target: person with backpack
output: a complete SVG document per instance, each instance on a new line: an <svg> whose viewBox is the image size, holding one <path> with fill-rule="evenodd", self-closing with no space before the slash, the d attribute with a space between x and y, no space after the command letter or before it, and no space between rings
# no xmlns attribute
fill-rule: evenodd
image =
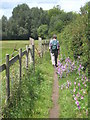
<svg viewBox="0 0 90 120"><path fill-rule="evenodd" d="M59 52L59 47L60 49L59 42L57 39L57 37L54 33L53 38L50 44L51 49L50 47L52 55L54 59L55 63L54 65L57 67L58 67L57 64L57 60Z"/></svg>
<svg viewBox="0 0 90 120"><path fill-rule="evenodd" d="M53 40L51 37L49 44L49 49L51 57L51 61L53 66L55 65L55 61L54 54L52 52L51 48L51 44Z"/></svg>

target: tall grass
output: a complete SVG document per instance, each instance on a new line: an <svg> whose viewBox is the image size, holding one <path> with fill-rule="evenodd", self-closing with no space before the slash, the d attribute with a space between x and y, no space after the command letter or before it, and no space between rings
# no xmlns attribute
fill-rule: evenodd
<svg viewBox="0 0 90 120"><path fill-rule="evenodd" d="M22 80L21 89L18 91L21 91L19 95L17 91L19 89L15 88L15 92L16 91L10 102L10 106L8 107L7 105L3 112L3 117L8 118L48 118L49 116L49 111L52 105L51 96L52 92L53 74L53 68L50 62L50 57L49 53L46 53L43 58L39 59L37 57L35 69L35 73L33 72L32 67L29 67L29 70L24 72L25 73ZM20 95L20 99L19 101L19 97ZM38 60L38 64L37 62Z"/></svg>

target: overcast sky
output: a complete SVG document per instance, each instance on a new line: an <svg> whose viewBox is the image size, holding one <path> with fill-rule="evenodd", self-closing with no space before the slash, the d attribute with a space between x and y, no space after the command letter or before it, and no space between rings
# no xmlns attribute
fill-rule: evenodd
<svg viewBox="0 0 90 120"><path fill-rule="evenodd" d="M13 8L14 8L19 4L26 3L30 8L34 7L38 7L38 8L42 7L44 10L48 10L52 8L53 8L53 6L59 5L62 7L60 8L67 12L71 11L78 12L80 11L80 7L85 5L86 2L90 1L90 0L0 0L0 17L1 19L2 15L4 15L8 18L12 16L12 14Z"/></svg>

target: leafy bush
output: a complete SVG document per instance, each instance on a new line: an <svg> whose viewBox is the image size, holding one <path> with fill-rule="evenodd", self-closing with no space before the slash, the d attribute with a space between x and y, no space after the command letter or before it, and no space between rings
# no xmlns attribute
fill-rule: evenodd
<svg viewBox="0 0 90 120"><path fill-rule="evenodd" d="M88 64L88 55L89 53L88 48L89 48L88 44L87 33L87 29L88 15L86 14L84 15L78 15L76 20L71 23L68 25L66 27L62 32L62 33L58 35L58 39L59 39L61 44L66 46L66 52L68 49L68 56L73 56L70 54L74 53L73 54L74 59L77 60L79 56L80 58L80 60L85 69L86 69L86 68Z"/></svg>

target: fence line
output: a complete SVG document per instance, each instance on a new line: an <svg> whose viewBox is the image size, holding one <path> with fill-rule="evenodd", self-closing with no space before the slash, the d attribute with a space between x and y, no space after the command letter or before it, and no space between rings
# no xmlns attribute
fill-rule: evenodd
<svg viewBox="0 0 90 120"><path fill-rule="evenodd" d="M28 45L26 45L26 50L22 51L22 48L21 48L17 51L19 52L18 55L16 55L10 59L10 55L8 54L6 54L6 63L2 64L0 67L0 72L2 72L6 70L6 102L8 103L11 95L10 91L11 93L10 88L10 67L15 63L18 61L19 61L19 80L21 84L22 80L21 82L22 78L22 58L25 54L26 56L26 70L28 70L29 59L30 59L31 60L32 58L33 64L33 69L35 72L35 48L34 39L33 38L29 38L30 42L30 44ZM40 53L41 57L43 57L43 53L45 53L45 52L48 48L48 44L49 44L46 40L45 42L41 39L42 40L40 44L41 48L39 49L41 49ZM29 58L29 54L30 54L30 58Z"/></svg>
<svg viewBox="0 0 90 120"><path fill-rule="evenodd" d="M38 39L38 50L36 49L39 55L39 57L43 57L43 54L47 51L49 46L49 42L46 41L48 40L42 40L42 38L40 36Z"/></svg>
<svg viewBox="0 0 90 120"><path fill-rule="evenodd" d="M28 46L26 46L26 51L25 49L22 53L22 48L19 49L19 54L14 57L10 59L9 60L10 55L8 54L6 54L6 65L4 62L4 64L0 66L0 72L4 72L2 71L6 70L6 101L8 102L10 98L10 70L9 72L10 66L11 66L16 62L19 60L19 77L21 82L22 76L22 58L25 54L26 56L26 69L28 69L28 58L29 60L28 56L30 52L31 56L31 57L33 61L33 66L35 64L34 57L35 53L34 55L34 39L33 42L32 49Z"/></svg>
<svg viewBox="0 0 90 120"><path fill-rule="evenodd" d="M9 60L9 67L15 63L16 61L20 59L19 56L19 54ZM22 57L26 54L26 58L27 56L28 53L29 55L29 50L32 57L32 55L31 50L32 52L31 48L28 47L26 51L25 49L21 54L21 58ZM0 66L0 72L4 71L5 69L6 71L6 64L4 62L4 64ZM8 56L8 55L9 54L5 55ZM7 56L6 59L8 59ZM29 58L27 58L27 59L28 59Z"/></svg>
<svg viewBox="0 0 90 120"><path fill-rule="evenodd" d="M35 71L35 50L34 39L33 38L29 38L30 42L29 47L27 44L26 47L26 51L25 49L22 53L22 48L19 49L19 54L15 56L9 60L10 56L9 54L6 54L6 65L5 63L0 66L0 72L4 72L2 71L6 70L6 85L7 99L8 102L10 95L10 75L9 71L10 67L11 66L16 62L19 60L19 77L21 82L22 72L22 58L25 54L26 56L26 69L28 69L28 65L29 53L31 54L31 57L33 61L33 66ZM40 51L39 50L41 57L43 57L43 53L48 49L48 42L45 40L46 41L42 43L42 38L39 37L39 45L40 49L39 47Z"/></svg>

